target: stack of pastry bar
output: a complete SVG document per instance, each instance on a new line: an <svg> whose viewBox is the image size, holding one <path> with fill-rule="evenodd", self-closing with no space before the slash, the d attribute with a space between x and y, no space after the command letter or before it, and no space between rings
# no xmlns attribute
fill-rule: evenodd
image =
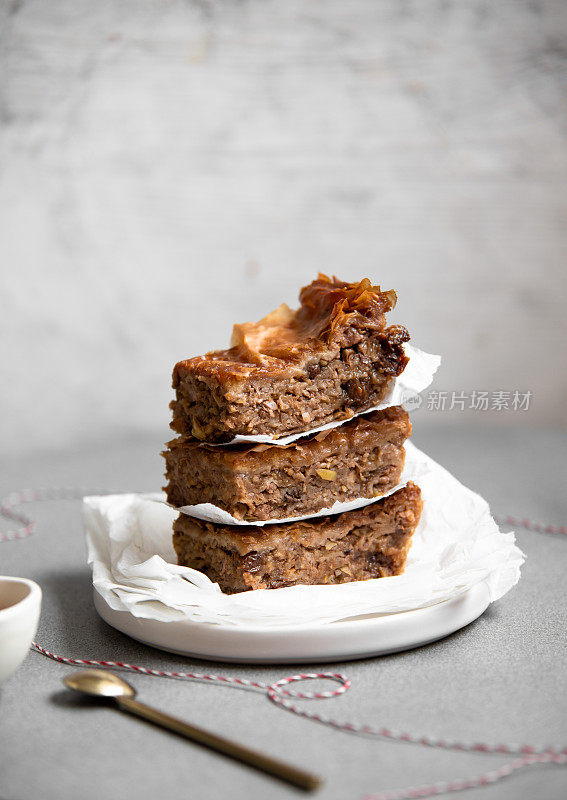
<svg viewBox="0 0 567 800"><path fill-rule="evenodd" d="M408 362L403 346L409 335L403 326L386 326L385 315L397 302L394 291L383 292L367 280L352 284L322 276L300 291L300 308L294 312L284 305L258 322L235 325L231 348L179 362L174 369L173 429L180 435L165 450L168 503L178 507L211 503L247 525L213 523L182 513L174 524L174 544L179 563L204 572L227 593L304 584L334 584L400 574L403 569L411 538L420 517L422 504L419 488L411 483L391 493L400 480L405 458L404 443L412 430L407 413L399 406L374 412ZM361 497L374 500L363 507L331 515L323 509ZM305 434L286 444L247 442L249 436L278 440L295 434ZM313 433L306 432L339 421L343 424ZM280 520L308 516L306 520L285 522Z"/></svg>

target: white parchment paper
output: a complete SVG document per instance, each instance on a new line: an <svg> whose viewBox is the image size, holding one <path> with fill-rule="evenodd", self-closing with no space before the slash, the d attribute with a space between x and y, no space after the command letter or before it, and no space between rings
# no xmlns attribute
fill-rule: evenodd
<svg viewBox="0 0 567 800"><path fill-rule="evenodd" d="M201 572L176 565L171 539L171 528L177 512L145 495L129 494L85 497L83 506L89 561L93 571L93 583L112 608L129 611L135 616L164 621L184 618L221 625L293 625L335 621L362 614L398 612L431 605L454 597L479 582L485 581L492 601L499 599L517 583L524 557L516 545L514 533L501 533L490 515L488 505L481 497L462 485L448 472L408 442L407 458L423 465L424 473L418 481L424 497L424 510L410 550L405 572L401 576L329 586L299 586L226 595Z"/></svg>
<svg viewBox="0 0 567 800"><path fill-rule="evenodd" d="M371 504L390 495L407 484L408 481L418 482L419 478L428 472L429 468L423 461L410 458L406 460L400 481L396 486L378 497L366 498L358 498L350 501L336 502L330 507L324 508L317 512L301 516L273 519L267 521L251 522L239 520L226 511L210 503L183 506L176 509L190 516L216 523L246 526L261 526L286 522L298 521L360 508ZM161 502L166 502L165 495L155 495L155 499Z"/></svg>
<svg viewBox="0 0 567 800"><path fill-rule="evenodd" d="M401 375L394 379L391 390L382 403L361 413L367 413L397 405L404 405L412 400L418 394L430 385L441 362L441 356L429 354L407 344L404 347L404 351L409 358L409 362ZM306 435L333 428L341 425L346 421L343 419L310 429L301 433L275 439L267 435L236 435L230 442L231 444L240 443L261 443L281 445L286 445ZM209 444L209 446L224 446L220 445ZM411 411L410 406L406 410Z"/></svg>

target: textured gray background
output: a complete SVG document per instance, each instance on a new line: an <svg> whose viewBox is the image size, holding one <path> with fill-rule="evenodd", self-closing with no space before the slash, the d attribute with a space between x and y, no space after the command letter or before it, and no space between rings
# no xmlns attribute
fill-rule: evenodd
<svg viewBox="0 0 567 800"><path fill-rule="evenodd" d="M0 494L26 486L84 485L88 490L155 490L161 483L160 449L167 435L170 370L177 359L227 342L232 321L255 318L285 300L293 305L298 287L320 269L353 279L365 274L399 292L398 320L407 324L417 345L445 356L437 389L531 389L535 397L528 414L414 414L415 441L490 501L495 511L565 523L565 434L525 428L565 425L564 315L567 195L565 145L566 4L558 1L447 2L250 0L243 2L0 0L0 446ZM519 540L528 557L519 586L468 628L442 642L405 654L335 666L354 680L349 694L316 707L337 717L453 737L566 744L565 540L520 531ZM213 800L298 796L283 786L108 709L81 704L60 689L65 668L34 654L0 690L0 800L66 800L203 798ZM134 677L142 699L318 771L327 779L320 800L354 800L369 792L476 773L502 764L505 758L453 754L350 737L284 713L260 697L233 690ZM33 509L40 523L36 537L0 546L0 572L37 578L45 593L38 641L66 656L125 659L168 669L201 669L271 681L291 670L195 664L135 644L99 621L93 609L78 504L54 503ZM466 793L469 800L562 800L567 792L567 771L546 767L518 775L494 788Z"/></svg>
<svg viewBox="0 0 567 800"><path fill-rule="evenodd" d="M519 585L468 628L440 642L411 652L357 662L323 665L324 670L345 672L354 683L345 696L310 706L337 718L451 737L567 745L566 646L567 611L565 581L567 542L563 537L519 531L519 544L528 556ZM60 678L72 670L32 652L17 673L0 688L0 799L5 800L99 800L104 797L131 800L177 800L181 797L235 800L300 797L299 793L108 708L86 705L63 691ZM132 682L145 700L171 712L321 773L327 781L316 800L361 800L366 793L449 778L470 776L506 763L506 757L459 754L353 737L288 714L259 696L231 689L133 676ZM0 545L0 571L38 579L45 593L38 642L66 656L123 660L158 668L205 671L269 681L294 673L293 666L250 668L185 660L139 645L105 625L94 612L78 503L57 502L32 509L40 523L34 538ZM567 515L564 489L566 434L454 428L448 436L442 429L416 433L414 441L488 499L496 513L526 515L548 522L565 522ZM160 477L159 440L145 439L86 449L64 455L11 460L0 465L0 494L22 485L85 485L86 489L153 490ZM495 787L466 793L467 800L561 800L567 795L567 768L546 766L518 774Z"/></svg>
<svg viewBox="0 0 567 800"><path fill-rule="evenodd" d="M484 415L483 424L565 424L567 376L557 365L563 359L567 196L566 102L567 4L561 0L460 0L420 2L393 0L262 0L199 2L188 0L49 0L0 0L0 376L10 391L0 393L0 439L4 452L63 446L113 433L157 431L167 427L171 367L176 360L227 343L232 323L258 317L284 300L294 305L299 287L321 270L354 279L366 275L399 293L398 320L407 324L417 345L445 356L438 389L532 389L535 401L528 415Z"/></svg>

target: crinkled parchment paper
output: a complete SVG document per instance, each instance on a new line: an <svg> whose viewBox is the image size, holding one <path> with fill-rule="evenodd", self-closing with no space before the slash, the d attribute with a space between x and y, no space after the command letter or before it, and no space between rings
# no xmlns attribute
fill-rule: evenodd
<svg viewBox="0 0 567 800"><path fill-rule="evenodd" d="M201 572L177 565L170 532L177 512L162 503L156 503L153 496L130 494L85 497L83 506L89 562L93 568L93 584L112 608L130 611L134 616L165 621L184 618L222 625L292 625L336 621L360 614L400 612L430 605L455 597L475 584L485 581L492 601L499 599L517 583L524 556L515 544L514 533L500 533L483 498L465 487L447 471L411 444L406 443L407 459L421 475L417 481L424 496L424 510L409 553L405 572L400 576L329 586L299 586L226 595Z"/></svg>

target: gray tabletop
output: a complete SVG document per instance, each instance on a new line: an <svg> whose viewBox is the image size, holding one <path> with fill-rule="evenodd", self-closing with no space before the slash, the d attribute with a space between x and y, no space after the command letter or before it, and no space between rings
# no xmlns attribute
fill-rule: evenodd
<svg viewBox="0 0 567 800"><path fill-rule="evenodd" d="M321 667L346 673L352 680L352 689L340 698L318 702L317 709L336 718L452 738L567 745L565 565L567 561L567 540L562 536L518 531L518 542L528 556L519 585L469 627L440 642L402 654ZM20 669L0 688L0 796L1 800L132 798L147 800L180 798L291 798L299 793L253 771L132 718L64 691L60 679L72 669L31 652ZM171 681L135 675L130 679L144 701L321 774L326 783L316 796L322 800L349 800L388 789L476 775L510 761L510 757L449 752L353 736L298 717L273 706L264 696L224 687ZM92 604L90 573L86 565L79 502L55 502L29 507L40 525L32 538L0 545L0 573L27 576L40 582L45 596L37 640L45 647L65 656L128 661L159 669L204 671L271 682L295 671L289 667L248 667L191 661L142 646L109 627L98 618ZM422 431L413 440L491 502L493 512L557 523L565 522L565 433L446 428ZM0 477L1 494L29 486L83 486L89 491L155 490L161 484L160 440L148 438L134 442L101 442L89 449L3 462ZM523 771L492 787L467 791L466 798L565 798L567 791L567 768L546 766Z"/></svg>

